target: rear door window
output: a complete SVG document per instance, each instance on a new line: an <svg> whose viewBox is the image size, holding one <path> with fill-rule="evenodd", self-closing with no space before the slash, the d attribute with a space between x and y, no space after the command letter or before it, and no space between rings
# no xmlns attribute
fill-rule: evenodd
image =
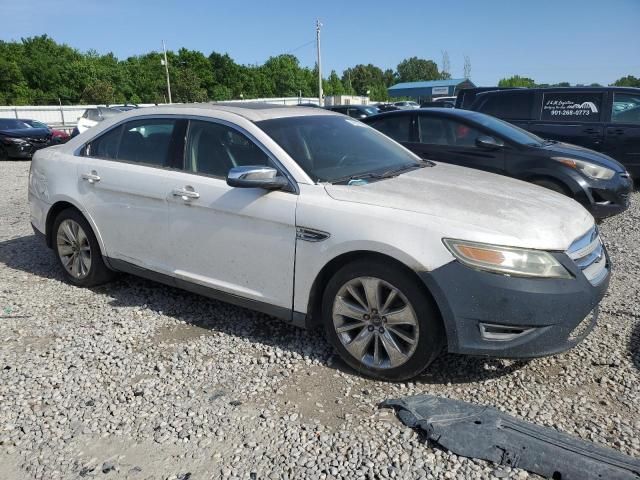
<svg viewBox="0 0 640 480"><path fill-rule="evenodd" d="M464 123L450 119L421 115L419 118L419 123L420 143L432 145L444 145L462 147L476 147L476 139L484 133Z"/></svg>
<svg viewBox="0 0 640 480"><path fill-rule="evenodd" d="M122 129L122 125L108 131L92 141L87 147L86 151L86 155L91 157L112 160L116 160Z"/></svg>
<svg viewBox="0 0 640 480"><path fill-rule="evenodd" d="M595 122L600 121L603 94L600 92L552 92L543 94L540 119L544 121Z"/></svg>
<svg viewBox="0 0 640 480"><path fill-rule="evenodd" d="M490 94L486 101L481 106L481 112L487 114L504 119L530 119L534 98L534 92L520 91L502 92L494 94Z"/></svg>
<svg viewBox="0 0 640 480"><path fill-rule="evenodd" d="M169 119L146 119L125 123L117 156L118 160L160 167L165 167L170 165L170 154L172 139L176 121Z"/></svg>
<svg viewBox="0 0 640 480"><path fill-rule="evenodd" d="M398 142L409 142L411 137L411 114L407 114L403 115L392 115L382 118L370 123L369 125L395 140Z"/></svg>
<svg viewBox="0 0 640 480"><path fill-rule="evenodd" d="M612 114L611 121L614 123L625 123L640 124L640 94L618 93L614 93L614 99L612 109Z"/></svg>

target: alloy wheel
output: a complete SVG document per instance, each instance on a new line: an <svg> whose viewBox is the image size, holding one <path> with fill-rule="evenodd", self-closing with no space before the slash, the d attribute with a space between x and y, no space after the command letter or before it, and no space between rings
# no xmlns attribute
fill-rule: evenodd
<svg viewBox="0 0 640 480"><path fill-rule="evenodd" d="M88 237L81 226L75 221L71 219L66 219L60 223L57 233L56 244L57 242L57 251L62 264L70 275L78 279L83 279L88 275L91 268L91 249Z"/></svg>
<svg viewBox="0 0 640 480"><path fill-rule="evenodd" d="M332 312L333 325L340 341L350 355L368 367L380 369L388 369L397 367L408 361L414 353L418 343L419 333L418 319L412 306L399 289L381 279L373 277L357 277L344 284L339 290L334 300Z"/></svg>

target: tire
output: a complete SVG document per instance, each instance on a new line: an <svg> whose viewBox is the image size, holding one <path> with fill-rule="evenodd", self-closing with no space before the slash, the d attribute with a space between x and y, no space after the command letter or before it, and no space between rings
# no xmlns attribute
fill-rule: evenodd
<svg viewBox="0 0 640 480"><path fill-rule="evenodd" d="M344 266L329 280L322 297L322 318L327 338L344 361L359 373L372 378L390 381L402 381L418 375L435 359L442 349L445 340L444 329L437 307L415 278L400 267L379 261L358 260ZM377 293L367 295L366 290ZM375 296L378 300L369 300Z"/></svg>
<svg viewBox="0 0 640 480"><path fill-rule="evenodd" d="M74 208L68 208L59 213L53 224L52 239L53 248L59 263L62 268L66 281L80 287L90 287L106 283L114 277L115 273L107 268L103 260L99 244L91 227L82 214Z"/></svg>
<svg viewBox="0 0 640 480"><path fill-rule="evenodd" d="M534 184L548 189L572 198L573 196L568 189L568 188L559 182L549 179L537 179L530 182Z"/></svg>
<svg viewBox="0 0 640 480"><path fill-rule="evenodd" d="M0 145L0 161L8 160L9 158L8 154L5 148L4 147Z"/></svg>

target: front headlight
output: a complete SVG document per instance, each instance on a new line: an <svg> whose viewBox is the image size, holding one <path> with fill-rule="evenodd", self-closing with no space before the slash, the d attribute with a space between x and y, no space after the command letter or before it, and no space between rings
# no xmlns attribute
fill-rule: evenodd
<svg viewBox="0 0 640 480"><path fill-rule="evenodd" d="M549 278L572 278L571 274L552 255L545 251L493 245L475 242L446 238L442 240L452 254L462 263L473 268L499 273L517 276Z"/></svg>
<svg viewBox="0 0 640 480"><path fill-rule="evenodd" d="M550 157L554 160L579 171L585 175L593 179L606 180L610 179L615 175L615 171L599 165L576 159L565 157Z"/></svg>
<svg viewBox="0 0 640 480"><path fill-rule="evenodd" d="M28 142L23 139L19 138L6 137L1 140L6 144L14 144L18 145L23 144Z"/></svg>

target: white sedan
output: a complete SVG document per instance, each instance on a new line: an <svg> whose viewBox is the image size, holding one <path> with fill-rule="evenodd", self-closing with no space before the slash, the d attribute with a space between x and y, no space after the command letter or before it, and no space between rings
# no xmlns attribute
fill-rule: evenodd
<svg viewBox="0 0 640 480"><path fill-rule="evenodd" d="M607 289L610 265L590 214L568 197L523 182L470 169L424 161L384 135L358 121L324 110L259 104L202 104L146 108L116 115L66 143L36 152L30 172L29 195L32 226L55 252L67 281L86 288L109 280L117 272L127 272L267 313L299 326L320 325L345 362L364 375L391 380L407 379L420 373L445 347L449 352L516 357L546 355L572 347L588 334L597 320L597 306Z"/></svg>

